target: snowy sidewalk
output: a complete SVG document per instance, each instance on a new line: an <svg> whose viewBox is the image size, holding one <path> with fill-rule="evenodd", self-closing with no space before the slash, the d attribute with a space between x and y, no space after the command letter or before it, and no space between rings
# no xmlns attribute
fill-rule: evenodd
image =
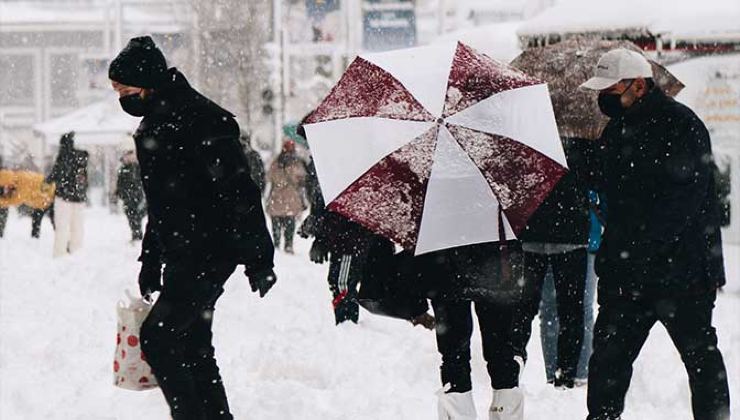
<svg viewBox="0 0 740 420"><path fill-rule="evenodd" d="M217 355L236 420L428 420L436 418L435 392L438 388L438 363L433 334L407 323L361 314L361 325L334 326L325 267L308 262L308 242L298 241L296 256L277 255L278 284L264 301L250 292L245 276L238 271L228 283L214 315ZM30 219L10 215L5 238L0 239L0 418L4 420L135 420L168 418L165 402L158 391L136 393L115 388L112 384L112 355L115 345L115 305L125 289L137 290L138 248L128 244L129 231L123 215L111 215L101 208L88 209L84 250L78 255L58 260L51 259L52 230L45 218L40 242L30 239ZM656 326L636 365L625 416L629 420L690 420L688 380L679 358L663 328ZM585 419L585 388L562 393L546 386L536 323L529 349L532 359L525 372L526 419ZM719 298L715 321L728 368L734 413L740 414L740 306L739 283L740 247L727 247L728 269L735 293L725 293ZM479 415L483 418L491 395L480 349L480 340L475 337L473 354L474 386Z"/></svg>

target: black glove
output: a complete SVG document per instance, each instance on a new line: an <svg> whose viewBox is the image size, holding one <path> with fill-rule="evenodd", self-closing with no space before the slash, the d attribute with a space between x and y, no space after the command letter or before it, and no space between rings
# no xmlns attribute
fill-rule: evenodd
<svg viewBox="0 0 740 420"><path fill-rule="evenodd" d="M247 275L252 291L255 292L259 291L260 297L263 298L277 281L277 277L272 269L268 269L251 275L244 273Z"/></svg>
<svg viewBox="0 0 740 420"><path fill-rule="evenodd" d="M328 256L329 252L326 246L323 242L319 240L315 240L312 245L309 255L311 261L318 264L322 264L327 261L328 261L329 257Z"/></svg>
<svg viewBox="0 0 740 420"><path fill-rule="evenodd" d="M140 292L142 297L150 296L154 292L162 291L161 274L161 264L143 263L138 278Z"/></svg>

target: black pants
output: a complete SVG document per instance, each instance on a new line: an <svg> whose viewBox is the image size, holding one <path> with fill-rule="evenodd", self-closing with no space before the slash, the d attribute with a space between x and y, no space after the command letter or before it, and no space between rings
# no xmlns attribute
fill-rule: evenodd
<svg viewBox="0 0 740 420"><path fill-rule="evenodd" d="M48 214L53 227L54 223L54 218L53 205L45 210L39 209L33 209L31 215L32 223L31 236L34 238L39 238L41 226L44 215Z"/></svg>
<svg viewBox="0 0 740 420"><path fill-rule="evenodd" d="M142 224L142 220L144 215L140 208L139 203L135 203L124 203L124 212L127 218L131 232L132 236L132 240L143 240Z"/></svg>
<svg viewBox="0 0 740 420"><path fill-rule="evenodd" d="M431 300L436 320L436 336L438 350L442 356L441 379L444 385L450 384L449 392L466 392L472 389L470 373L471 339L473 328L471 301L454 302ZM481 302L475 302L475 309L481 332L483 352L493 389L510 389L518 386L519 365L514 359L514 353L511 341L511 325L513 310L512 306Z"/></svg>
<svg viewBox="0 0 740 420"><path fill-rule="evenodd" d="M214 355L212 340L212 322L215 304L223 291L223 285L236 268L234 263L200 263L184 262L177 264L167 264L164 271L164 284L162 293L144 322L141 330L142 348L169 406L174 420L232 420L225 392Z"/></svg>
<svg viewBox="0 0 740 420"><path fill-rule="evenodd" d="M331 253L328 280L330 290L333 296L333 303L336 325L346 321L358 322L359 311L358 294L358 287L365 268L366 255L355 255L336 253Z"/></svg>
<svg viewBox="0 0 740 420"><path fill-rule="evenodd" d="M585 290L587 254L585 249L549 255L524 252L525 274L525 297L521 305L517 308L514 321L514 345L516 353L526 358L526 347L531 335L532 321L539 311L543 284L548 268L552 269L555 287L559 328L557 347L557 370L562 377L568 380L575 379L584 333L584 312L583 303Z"/></svg>
<svg viewBox="0 0 740 420"><path fill-rule="evenodd" d="M624 408L624 399L630 383L633 370L632 366L655 323L662 322L678 351L687 370L692 397L692 406L695 420L729 420L729 394L727 376L722 356L717 346L716 332L711 323L716 293L701 296L659 299L641 299L619 298L599 299L600 307L594 331L594 351L589 364L588 400L589 420L610 420L619 418Z"/></svg>
<svg viewBox="0 0 740 420"><path fill-rule="evenodd" d="M8 216L8 208L0 207L0 237L4 237L4 232Z"/></svg>
<svg viewBox="0 0 740 420"><path fill-rule="evenodd" d="M286 216L284 217L272 217L272 223L273 241L276 249L280 247L281 238L284 233L285 243L284 250L292 250L294 237L296 226L296 222L295 217Z"/></svg>

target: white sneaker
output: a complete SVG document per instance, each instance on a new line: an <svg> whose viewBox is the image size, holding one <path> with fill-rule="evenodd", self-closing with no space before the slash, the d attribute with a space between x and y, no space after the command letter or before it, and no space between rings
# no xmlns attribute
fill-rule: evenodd
<svg viewBox="0 0 740 420"><path fill-rule="evenodd" d="M524 396L520 387L510 389L494 390L492 401L489 411L489 420L523 420L524 406Z"/></svg>
<svg viewBox="0 0 740 420"><path fill-rule="evenodd" d="M438 393L438 415L439 420L477 420L477 416L474 403L472 391L461 393L445 393L443 389Z"/></svg>

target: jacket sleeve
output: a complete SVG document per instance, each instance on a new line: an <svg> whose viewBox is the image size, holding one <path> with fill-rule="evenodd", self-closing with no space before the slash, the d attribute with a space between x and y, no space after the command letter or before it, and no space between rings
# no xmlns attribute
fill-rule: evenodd
<svg viewBox="0 0 740 420"><path fill-rule="evenodd" d="M260 190L251 177L248 163L239 143L239 127L233 117L219 117L209 121L195 122L201 131L198 136L201 140L197 146L197 156L218 198L219 214L223 216L230 231L226 233L232 238L238 249L240 262L244 264L248 275L271 269L273 265L274 247L266 225Z"/></svg>
<svg viewBox="0 0 740 420"><path fill-rule="evenodd" d="M671 131L667 137L666 158L658 169L658 191L653 208L649 233L650 239L666 242L676 240L706 204L706 200L713 199L708 196L713 164L709 134L703 123L697 117L692 116L672 126Z"/></svg>
<svg viewBox="0 0 740 420"><path fill-rule="evenodd" d="M157 227L157 221L149 211L145 233L142 242L142 250L138 259L144 266L152 266L156 265L161 266L162 259L162 254Z"/></svg>

